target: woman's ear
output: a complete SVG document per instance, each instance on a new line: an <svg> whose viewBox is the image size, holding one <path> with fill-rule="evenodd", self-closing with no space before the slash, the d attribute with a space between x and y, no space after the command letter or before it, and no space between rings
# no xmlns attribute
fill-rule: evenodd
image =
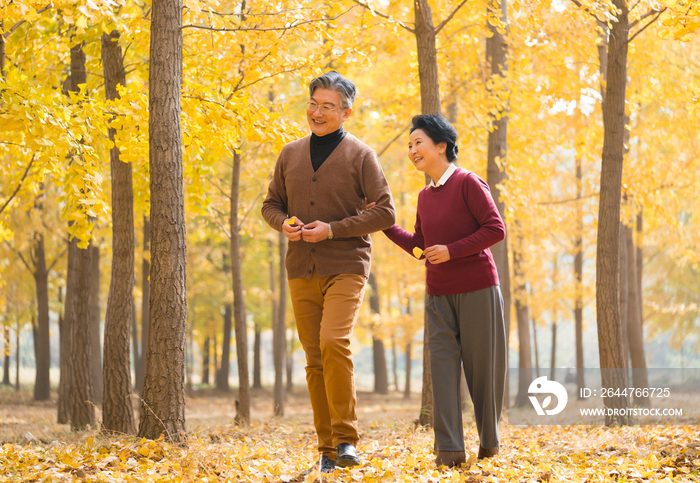
<svg viewBox="0 0 700 483"><path fill-rule="evenodd" d="M441 154L445 154L446 152L447 147L447 143L445 142L441 142L437 144L438 152Z"/></svg>

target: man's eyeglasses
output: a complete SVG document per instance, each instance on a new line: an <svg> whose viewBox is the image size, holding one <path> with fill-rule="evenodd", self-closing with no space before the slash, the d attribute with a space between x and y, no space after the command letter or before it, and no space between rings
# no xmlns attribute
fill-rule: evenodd
<svg viewBox="0 0 700 483"><path fill-rule="evenodd" d="M328 105L320 105L313 101L310 101L306 103L308 112L314 112L318 109L320 110L321 114L326 115L333 111L341 109L341 108L326 106Z"/></svg>

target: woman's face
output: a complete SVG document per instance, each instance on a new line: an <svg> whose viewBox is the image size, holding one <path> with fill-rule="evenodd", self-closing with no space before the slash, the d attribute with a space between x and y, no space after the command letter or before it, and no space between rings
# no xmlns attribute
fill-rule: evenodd
<svg viewBox="0 0 700 483"><path fill-rule="evenodd" d="M409 135L409 149L408 156L416 169L423 172L427 171L438 162L447 161L446 154L446 143L440 143L436 145L428 135L421 129L416 129Z"/></svg>

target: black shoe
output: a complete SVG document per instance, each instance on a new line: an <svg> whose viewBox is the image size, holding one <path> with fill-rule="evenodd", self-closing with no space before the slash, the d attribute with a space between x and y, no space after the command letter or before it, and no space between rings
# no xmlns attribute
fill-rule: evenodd
<svg viewBox="0 0 700 483"><path fill-rule="evenodd" d="M335 469L336 465L335 461L331 460L328 456L322 454L320 462L320 467L321 473L332 473ZM319 469L319 461L317 460L314 464L302 472L298 477L305 477L315 470Z"/></svg>
<svg viewBox="0 0 700 483"><path fill-rule="evenodd" d="M337 447L337 454L336 458L335 465L339 467L351 467L356 466L360 464L360 460L358 456L355 448L352 444L348 443L340 443Z"/></svg>

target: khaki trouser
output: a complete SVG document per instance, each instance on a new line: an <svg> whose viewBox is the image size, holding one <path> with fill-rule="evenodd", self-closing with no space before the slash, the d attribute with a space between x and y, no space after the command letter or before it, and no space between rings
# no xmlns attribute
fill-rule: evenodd
<svg viewBox="0 0 700 483"><path fill-rule="evenodd" d="M310 279L296 278L289 280L290 294L300 341L306 353L307 364L306 368L308 388L314 416L314 422L319 442L319 452L334 460L337 444L348 443L355 445L358 439L355 386L350 340L363 298L366 280L364 276L355 274L341 274L320 278L315 271Z"/></svg>

